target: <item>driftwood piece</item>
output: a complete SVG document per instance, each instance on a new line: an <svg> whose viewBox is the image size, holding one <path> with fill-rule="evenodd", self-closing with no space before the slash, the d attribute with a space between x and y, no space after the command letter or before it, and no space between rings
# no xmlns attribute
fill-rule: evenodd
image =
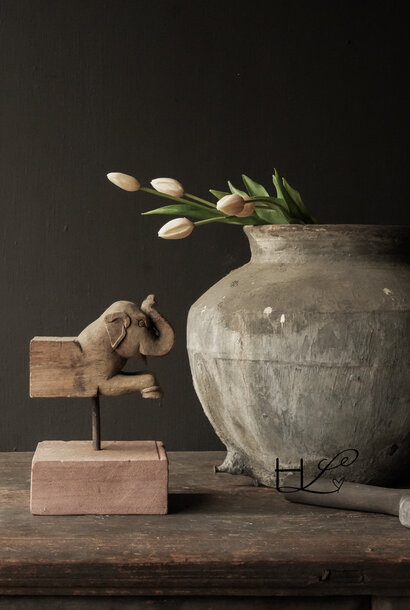
<svg viewBox="0 0 410 610"><path fill-rule="evenodd" d="M162 391L153 373L149 371L130 373L121 372L127 360L133 358L145 360L145 356L162 356L169 352L174 342L174 332L171 326L158 311L154 295L149 295L140 306L128 301L119 301L111 305L98 319L88 326L76 337L33 337L30 346L30 397L94 397L100 394L111 396L140 392L143 398L161 398Z"/></svg>

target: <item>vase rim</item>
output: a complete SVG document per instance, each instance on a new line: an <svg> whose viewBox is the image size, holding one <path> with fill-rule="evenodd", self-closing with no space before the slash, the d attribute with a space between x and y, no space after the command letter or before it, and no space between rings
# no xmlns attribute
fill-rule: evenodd
<svg viewBox="0 0 410 610"><path fill-rule="evenodd" d="M410 250L410 225L383 225L337 224L321 225L313 224L307 225L291 224L289 225L267 225L245 226L244 230L249 241L253 260L271 260L273 255L277 261L283 255L287 261L293 259L299 262L312 259L313 257L328 258L347 256L358 259L372 257L376 255L389 256L398 256L398 252L405 253L408 258Z"/></svg>
<svg viewBox="0 0 410 610"><path fill-rule="evenodd" d="M299 233L318 233L322 232L331 233L379 233L401 231L405 232L410 231L410 225L397 225L375 224L285 224L279 225L274 224L270 225L247 225L243 227L246 234L258 234Z"/></svg>

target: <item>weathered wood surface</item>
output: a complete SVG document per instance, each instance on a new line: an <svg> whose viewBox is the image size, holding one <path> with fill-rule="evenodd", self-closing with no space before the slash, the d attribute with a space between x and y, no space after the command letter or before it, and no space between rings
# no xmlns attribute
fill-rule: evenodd
<svg viewBox="0 0 410 610"><path fill-rule="evenodd" d="M95 382L89 373L89 367L85 364L81 347L76 337L34 337L30 343L30 397L92 397L97 395Z"/></svg>
<svg viewBox="0 0 410 610"><path fill-rule="evenodd" d="M30 397L94 397L100 394L114 396L140 392L143 398L160 399L163 394L154 375L148 371L133 373L123 373L122 369L129 358L145 359L146 356L164 356L170 351L174 343L174 332L172 327L158 311L155 296L151 294L142 302L140 307L129 301L116 301L96 320L90 324L76 337L34 337L30 344Z"/></svg>
<svg viewBox="0 0 410 610"><path fill-rule="evenodd" d="M241 597L211 596L201 597L181 596L171 597L147 597L143 596L113 597L100 596L96 597L31 596L17 597L6 596L0 599L0 610L166 610L251 610L314 610L408 610L408 605L388 605L373 607L371 599L367 596L343 597L267 597ZM405 598L396 598L394 603L401 602L408 603Z"/></svg>
<svg viewBox="0 0 410 610"><path fill-rule="evenodd" d="M399 524L397 517L291 504L275 490L256 486L249 477L214 474L212 467L224 458L221 452L170 453L169 515L165 516L102 516L36 517L29 513L29 493L31 453L7 453L0 456L0 594L51 595L269 595L313 596L350 595L410 596L410 532Z"/></svg>
<svg viewBox="0 0 410 610"><path fill-rule="evenodd" d="M167 514L168 465L167 457L163 444L155 441L106 441L102 444L101 451L94 451L89 441L44 441L38 444L33 459L31 473L30 509L33 514L42 515L126 514Z"/></svg>
<svg viewBox="0 0 410 610"><path fill-rule="evenodd" d="M144 398L158 398L163 395L158 389L154 375L148 371L144 371L133 373L122 373L121 370L127 359L119 359L109 346L107 358L113 358L116 365L114 371L108 366L104 357L104 351L98 343L97 348L91 355L85 353L78 337L34 337L30 343L30 398L43 397L53 398L58 397L76 398L95 397L100 394L113 396L140 392Z"/></svg>
<svg viewBox="0 0 410 610"><path fill-rule="evenodd" d="M352 510L358 510L368 512L375 512L398 516L402 525L410 528L410 489L403 489L385 488L376 486L347 482L342 479L339 483L335 479L323 478L316 481L305 491L300 489L285 493L285 498L292 502ZM298 489L300 478L287 479L286 486L291 485ZM313 490L320 493L312 493Z"/></svg>

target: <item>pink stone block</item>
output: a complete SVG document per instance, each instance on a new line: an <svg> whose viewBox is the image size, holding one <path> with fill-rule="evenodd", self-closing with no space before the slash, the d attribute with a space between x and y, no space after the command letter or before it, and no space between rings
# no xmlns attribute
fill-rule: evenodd
<svg viewBox="0 0 410 610"><path fill-rule="evenodd" d="M168 505L168 459L162 443L155 441L104 441L100 451L93 450L91 441L46 441L38 443L32 462L30 508L32 513L38 515L120 514L166 514Z"/></svg>

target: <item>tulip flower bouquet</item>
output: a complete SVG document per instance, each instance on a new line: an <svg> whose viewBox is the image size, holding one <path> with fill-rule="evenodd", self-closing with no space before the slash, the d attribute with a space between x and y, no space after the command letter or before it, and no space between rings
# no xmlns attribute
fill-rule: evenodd
<svg viewBox="0 0 410 610"><path fill-rule="evenodd" d="M210 193L216 198L217 202L211 202L186 192L179 181L169 178L158 178L151 181L152 188L142 186L136 178L122 173L115 172L107 174L108 179L117 186L128 191L143 191L170 200L170 204L142 213L142 215L158 214L176 216L158 231L159 237L166 239L181 239L190 235L194 227L215 222L240 225L293 224L308 224L317 223L316 219L310 215L300 195L275 169L273 177L273 182L277 196L271 196L265 188L244 174L242 177L246 192L235 187L228 181L230 192L226 192L210 189Z"/></svg>

